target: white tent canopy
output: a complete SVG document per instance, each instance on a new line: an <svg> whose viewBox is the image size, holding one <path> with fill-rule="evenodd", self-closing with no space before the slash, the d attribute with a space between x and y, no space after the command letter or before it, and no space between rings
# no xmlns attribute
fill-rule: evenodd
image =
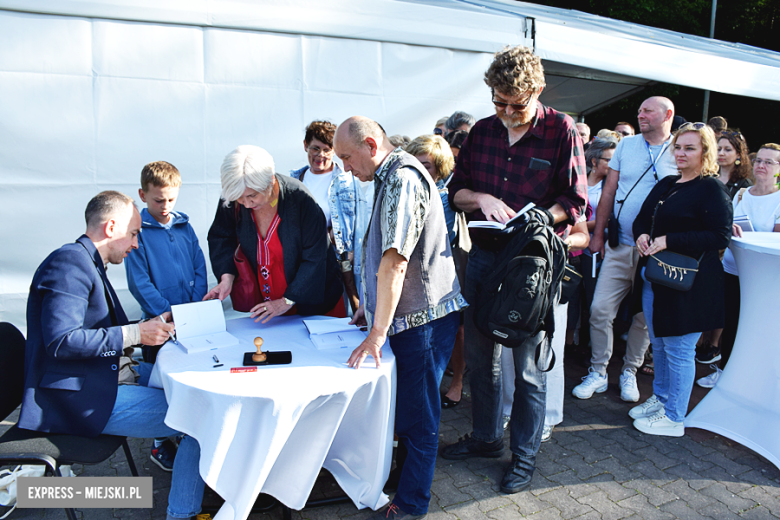
<svg viewBox="0 0 780 520"><path fill-rule="evenodd" d="M258 144L271 152L281 173L306 163L302 143L304 126L317 117L337 122L359 113L377 119L389 132L413 136L430 132L436 119L461 109L483 118L493 111L482 77L494 52L507 44L532 45L545 60L548 85L542 101L561 110L580 115L656 80L736 94L779 100L780 61L775 53L652 29L574 12L499 0L409 2L398 0L347 1L341 0L305 1L109 0L104 1L0 0L0 212L3 248L0 252L0 319L23 326L26 297L34 269L50 251L83 233L83 211L89 198L102 189L117 189L134 196L143 164L164 159L178 166L184 179L177 209L188 213L203 247L220 191L218 169L224 155L240 144ZM127 291L123 268L113 267L110 276L132 318L139 310ZM725 78L718 70L739 71Z"/></svg>

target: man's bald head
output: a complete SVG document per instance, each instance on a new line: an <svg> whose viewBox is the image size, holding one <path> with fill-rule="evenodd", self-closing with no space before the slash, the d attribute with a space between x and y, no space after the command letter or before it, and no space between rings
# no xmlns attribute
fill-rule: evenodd
<svg viewBox="0 0 780 520"><path fill-rule="evenodd" d="M671 100L665 97L659 96L654 96L645 100L640 107L637 118L640 131L651 144L656 140L661 139L665 140L669 135L674 117L674 106Z"/></svg>
<svg viewBox="0 0 780 520"><path fill-rule="evenodd" d="M353 116L344 121L337 129L334 140L334 150L343 163L346 171L350 171L359 179L363 181L372 180L378 167L387 156L394 149L383 129L377 122L362 116Z"/></svg>

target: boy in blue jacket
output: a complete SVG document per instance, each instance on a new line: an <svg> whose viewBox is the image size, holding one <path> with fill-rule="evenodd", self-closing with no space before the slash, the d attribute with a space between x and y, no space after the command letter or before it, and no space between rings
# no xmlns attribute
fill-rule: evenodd
<svg viewBox="0 0 780 520"><path fill-rule="evenodd" d="M129 290L141 306L144 318L152 318L170 310L172 305L201 301L207 291L207 275L205 259L194 231L186 214L173 211L181 184L181 176L176 167L164 160L145 165L141 174L140 198L148 206L141 211L142 230L138 237L138 249L130 252L125 263ZM172 471L175 448L169 440L155 439L155 445L152 450L152 460L165 471ZM144 359L152 364L160 347L143 346Z"/></svg>

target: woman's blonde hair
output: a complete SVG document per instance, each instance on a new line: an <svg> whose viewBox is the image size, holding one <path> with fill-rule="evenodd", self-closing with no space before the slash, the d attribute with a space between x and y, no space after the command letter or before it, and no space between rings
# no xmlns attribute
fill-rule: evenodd
<svg viewBox="0 0 780 520"><path fill-rule="evenodd" d="M717 142L714 131L708 126L703 123L683 123L674 135L671 146L675 146L679 137L684 134L689 133L696 133L699 135L702 148L701 161L702 166L700 174L703 176L717 176L719 171L717 159Z"/></svg>
<svg viewBox="0 0 780 520"><path fill-rule="evenodd" d="M447 178L453 170L455 162L450 146L445 139L437 135L421 135L409 143L405 148L406 152L414 156L429 155L433 162L436 170L437 176L434 181Z"/></svg>

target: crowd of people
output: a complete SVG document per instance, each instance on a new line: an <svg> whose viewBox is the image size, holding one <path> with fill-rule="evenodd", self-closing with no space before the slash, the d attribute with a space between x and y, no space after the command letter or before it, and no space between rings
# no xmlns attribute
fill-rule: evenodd
<svg viewBox="0 0 780 520"><path fill-rule="evenodd" d="M167 510L168 518L189 518L198 514L205 484L198 471L199 443L165 426L165 392L147 385L157 352L173 330L170 305L230 297L258 323L289 314L347 316L367 326L367 339L346 360L354 370L371 361L379 367L386 342L395 353L397 372L395 431L399 440L396 467L387 483L397 490L383 518L418 517L427 513L436 457L441 410L460 404L466 372L471 390L473 431L440 452L446 460L502 456L507 428L512 461L499 484L503 492L515 493L529 488L540 446L564 418L564 354L577 342L591 354L588 372L572 394L583 400L608 389L607 367L614 349L613 323L624 305L631 320L619 382L621 399L636 404L640 398L636 376L652 349L653 396L627 411L638 430L651 435L682 436L697 362L720 363L699 385L714 387L733 347L740 305L738 271L727 245L733 233L780 230L780 196L775 178L780 172L780 145L764 144L752 161L743 135L725 125L683 122L669 98L648 97L637 110L638 134L628 121L597 132L538 101L546 84L541 59L520 45L497 52L484 77L497 113L479 121L461 110L436 122L433 133L416 137L388 136L378 122L356 115L339 124L313 120L302 139L309 163L287 175L276 173L272 156L259 146L241 145L226 156L220 169L222 191L208 235L208 253L217 285L208 290L205 257L186 214L174 210L183 178L174 166L161 160L143 167L139 197L147 206L139 213L132 198L115 191L100 192L86 206L86 234L50 254L38 268L30 287L24 397L18 426L33 430L94 436L103 433L155 439L151 459L173 475ZM582 275L580 290L563 302L558 286L550 288L555 331L542 340L555 355L549 372L539 366L535 349L505 347L475 327L475 301L514 235L468 228L471 221L507 222L530 202L568 249L568 263ZM106 274L107 266L125 261L128 285L144 313L140 322L129 321ZM664 252L674 252L698 263L691 288L670 287L655 279L651 267L678 269ZM133 346L144 345L142 362L133 358ZM446 370L453 376L447 389L439 393Z"/></svg>

